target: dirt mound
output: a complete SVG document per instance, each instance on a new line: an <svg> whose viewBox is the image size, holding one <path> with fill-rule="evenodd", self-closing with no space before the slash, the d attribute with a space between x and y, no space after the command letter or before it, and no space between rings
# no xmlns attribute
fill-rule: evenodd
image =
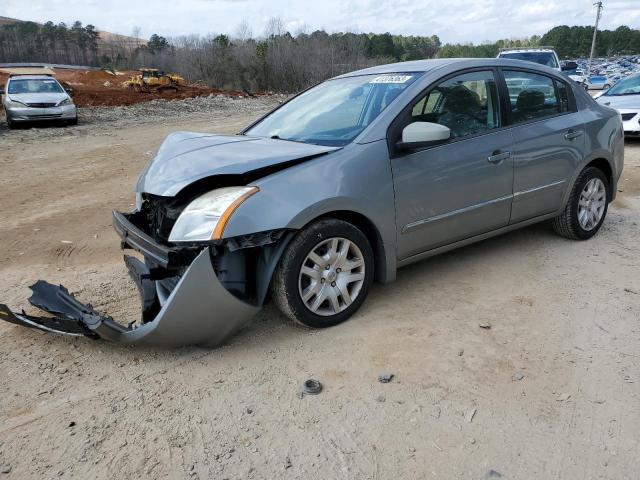
<svg viewBox="0 0 640 480"><path fill-rule="evenodd" d="M133 71L120 71L115 74L104 70L82 70L54 69L57 78L63 86L71 89L74 102L78 107L97 106L112 106L129 105L146 102L158 99L177 100L196 97L222 94L228 96L239 97L245 95L241 92L221 90L204 86L191 86L183 87L177 92L171 91L144 93L135 92L123 86L123 82L139 72ZM7 76L0 75L0 86L6 82Z"/></svg>
<svg viewBox="0 0 640 480"><path fill-rule="evenodd" d="M76 105L81 107L94 106L112 106L129 105L161 99L168 100L175 100L220 94L228 96L242 96L237 92L230 92L214 89L202 87L186 87L176 92L172 91L154 92L136 92L118 85L117 87L105 87L101 88L87 87L79 87L73 86L74 90L73 98Z"/></svg>
<svg viewBox="0 0 640 480"><path fill-rule="evenodd" d="M192 86L182 87L179 91L147 92L136 92L121 85L132 76L139 72L133 71L128 71L113 73L105 71L61 71L58 75L59 80L67 83L74 90L74 102L79 106L107 106L130 105L149 101L157 99L174 100L219 94L234 96L241 96L242 92L230 92L203 86Z"/></svg>

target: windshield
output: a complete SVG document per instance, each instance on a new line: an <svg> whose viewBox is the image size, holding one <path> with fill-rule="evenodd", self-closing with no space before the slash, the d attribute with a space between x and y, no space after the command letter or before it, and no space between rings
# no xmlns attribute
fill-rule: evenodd
<svg viewBox="0 0 640 480"><path fill-rule="evenodd" d="M405 89L418 78L419 74L414 73L367 75L335 79L324 82L303 93L263 119L245 133L249 135L282 139L328 146L343 146L351 142L360 133Z"/></svg>
<svg viewBox="0 0 640 480"><path fill-rule="evenodd" d="M9 83L8 90L8 94L42 93L63 93L63 90L56 80L52 79L13 79Z"/></svg>
<svg viewBox="0 0 640 480"><path fill-rule="evenodd" d="M554 68L558 67L555 56L552 52L514 52L510 53L502 53L498 56L502 58L520 60L528 61Z"/></svg>
<svg viewBox="0 0 640 480"><path fill-rule="evenodd" d="M625 95L640 94L640 75L630 77L620 81L607 91L605 95L608 96L616 96Z"/></svg>

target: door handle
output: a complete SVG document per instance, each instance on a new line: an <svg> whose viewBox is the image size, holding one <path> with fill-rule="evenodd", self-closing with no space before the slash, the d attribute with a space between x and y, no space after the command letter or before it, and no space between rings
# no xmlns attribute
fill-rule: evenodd
<svg viewBox="0 0 640 480"><path fill-rule="evenodd" d="M495 152L491 155L487 157L487 161L490 163L494 164L498 164L500 163L511 156L511 152L506 151L508 152Z"/></svg>
<svg viewBox="0 0 640 480"><path fill-rule="evenodd" d="M581 136L583 133L583 131L579 131L571 129L565 133L564 138L568 140L572 140L577 138Z"/></svg>

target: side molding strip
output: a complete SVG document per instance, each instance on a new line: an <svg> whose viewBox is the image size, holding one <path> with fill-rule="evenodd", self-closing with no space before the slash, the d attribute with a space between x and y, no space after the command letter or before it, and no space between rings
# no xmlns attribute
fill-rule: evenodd
<svg viewBox="0 0 640 480"><path fill-rule="evenodd" d="M432 217L416 221L405 225L402 229L403 234L411 231L431 223L446 219L458 215L470 212L488 206L511 200L514 195L509 195L492 200L453 211Z"/></svg>
<svg viewBox="0 0 640 480"><path fill-rule="evenodd" d="M549 184L522 191L521 191L514 193L514 199L518 198L518 197L526 195L540 191L545 189L550 188L561 185L567 182L565 181L567 180L560 180Z"/></svg>
<svg viewBox="0 0 640 480"><path fill-rule="evenodd" d="M512 195L502 197L479 204L467 207L432 217L426 219L422 219L408 224L402 228L401 233L404 234L428 224L449 218L458 215L466 213L491 205L514 199L546 189L561 185L567 182L565 180L561 180L549 184L522 191L516 192Z"/></svg>

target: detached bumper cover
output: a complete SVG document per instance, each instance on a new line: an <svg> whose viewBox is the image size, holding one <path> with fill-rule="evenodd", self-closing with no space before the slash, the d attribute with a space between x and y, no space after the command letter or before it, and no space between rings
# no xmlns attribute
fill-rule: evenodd
<svg viewBox="0 0 640 480"><path fill-rule="evenodd" d="M81 303L63 287L39 281L32 286L33 294L29 300L31 304L55 316L53 317L39 317L13 312L5 305L0 305L0 319L16 324L45 331L77 336L84 335L92 338L124 343L138 343L167 346L198 345L212 346L219 345L232 335L258 312L259 308L241 300L229 292L220 282L213 268L209 248L204 248L186 269L166 300L161 305L156 290L154 275L147 265L134 257L125 257L125 263L140 292L143 307L142 324L137 326L126 326L114 321L112 317L94 310L91 305ZM114 211L114 227L122 239L123 246L135 249L150 259L152 264L170 266L180 257L181 253L159 245L128 221L127 216Z"/></svg>

